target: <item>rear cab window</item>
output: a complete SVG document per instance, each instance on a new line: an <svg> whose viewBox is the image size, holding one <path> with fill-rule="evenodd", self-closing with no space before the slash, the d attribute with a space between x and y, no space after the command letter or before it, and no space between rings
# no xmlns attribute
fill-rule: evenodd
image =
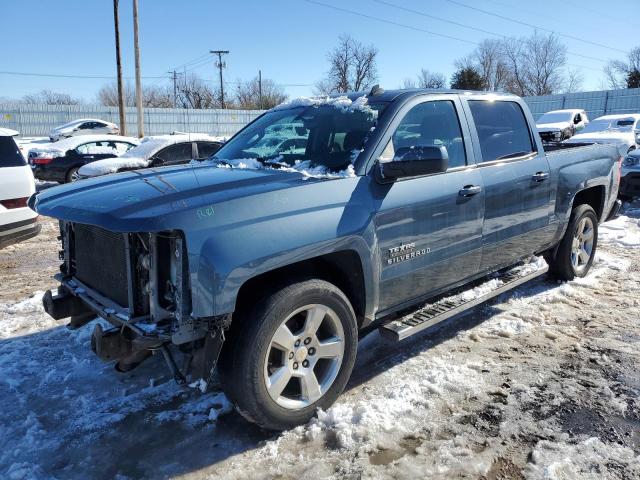
<svg viewBox="0 0 640 480"><path fill-rule="evenodd" d="M13 138L9 136L0 136L0 168L5 167L16 167L25 166L26 162Z"/></svg>
<svg viewBox="0 0 640 480"><path fill-rule="evenodd" d="M469 105L478 135L483 162L516 158L526 156L536 152L536 150L528 123L520 105L516 102L510 101L468 100Z"/></svg>

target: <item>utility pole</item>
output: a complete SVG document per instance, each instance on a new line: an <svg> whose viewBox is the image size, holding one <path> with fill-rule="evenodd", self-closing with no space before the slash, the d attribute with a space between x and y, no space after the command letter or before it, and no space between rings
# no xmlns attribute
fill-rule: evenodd
<svg viewBox="0 0 640 480"><path fill-rule="evenodd" d="M173 107L177 109L177 75L176 70L172 70L174 71L168 73L172 73L173 89Z"/></svg>
<svg viewBox="0 0 640 480"><path fill-rule="evenodd" d="M116 55L117 75L118 105L119 112L120 134L124 136L126 133L126 119L124 101L124 97L121 60L120 47L119 24L119 19L118 6L119 0L113 0L114 12L115 42Z"/></svg>
<svg viewBox="0 0 640 480"><path fill-rule="evenodd" d="M259 70L258 80L259 98L259 108L261 111L263 103L262 90L262 81L261 70Z"/></svg>
<svg viewBox="0 0 640 480"><path fill-rule="evenodd" d="M223 79L222 70L227 66L222 60L222 55L231 53L228 51L217 50L215 51L210 51L210 53L218 55L218 61L216 64L219 70L220 81L221 101L221 108L224 109L225 107L224 98L224 94Z"/></svg>
<svg viewBox="0 0 640 480"><path fill-rule="evenodd" d="M140 67L139 37L138 26L138 0L133 0L133 11L134 33L134 43L135 65L136 96L137 117L138 137L142 138L144 135L142 101L142 93Z"/></svg>

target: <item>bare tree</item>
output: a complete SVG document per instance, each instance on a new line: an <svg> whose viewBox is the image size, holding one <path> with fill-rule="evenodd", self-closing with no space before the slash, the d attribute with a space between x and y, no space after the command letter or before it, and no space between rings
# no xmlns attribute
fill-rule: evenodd
<svg viewBox="0 0 640 480"><path fill-rule="evenodd" d="M467 68L472 68L478 72L482 78L486 89L492 91L499 91L505 88L508 75L508 71L504 56L504 46L502 40L494 39L485 39L479 43L478 47L468 56L456 62L456 67L460 70Z"/></svg>
<svg viewBox="0 0 640 480"><path fill-rule="evenodd" d="M257 77L247 82L239 82L236 91L236 99L239 108L246 109L269 109L285 101L288 98L283 89L272 80L268 79L262 79L262 93L260 90L259 78Z"/></svg>
<svg viewBox="0 0 640 480"><path fill-rule="evenodd" d="M413 89L418 88L417 85L416 80L411 78L406 78L402 81L401 88L406 89Z"/></svg>
<svg viewBox="0 0 640 480"><path fill-rule="evenodd" d="M521 96L542 95L552 94L561 91L567 85L566 70L566 46L560 42L555 34L543 35L537 33L525 38L510 38L502 42L502 50L505 73L504 89ZM575 77L570 82L575 85Z"/></svg>
<svg viewBox="0 0 640 480"><path fill-rule="evenodd" d="M316 91L321 94L341 93L351 91L360 91L371 87L377 79L376 57L379 50L372 45L367 46L348 35L344 34L339 37L339 44L327 56L329 63L329 69L326 78L316 84Z"/></svg>
<svg viewBox="0 0 640 480"><path fill-rule="evenodd" d="M430 72L429 70L422 68L418 75L418 85L420 88L435 89L440 89L445 88L446 84L446 79L444 74L436 72Z"/></svg>
<svg viewBox="0 0 640 480"><path fill-rule="evenodd" d="M167 87L157 86L143 86L143 106L153 108L169 108L173 106L172 94ZM98 100L100 104L108 106L118 106L118 93L117 82L102 86L98 93ZM123 84L124 105L132 107L136 105L135 96L135 87L129 82Z"/></svg>
<svg viewBox="0 0 640 480"><path fill-rule="evenodd" d="M45 89L37 93L25 95L22 99L22 103L36 104L59 105L75 105L80 103L79 99L75 98L68 94L56 92Z"/></svg>
<svg viewBox="0 0 640 480"><path fill-rule="evenodd" d="M571 69L567 69L565 77L565 83L561 93L574 93L580 91L584 80L584 76L582 74L579 70Z"/></svg>
<svg viewBox="0 0 640 480"><path fill-rule="evenodd" d="M636 47L628 53L626 60L611 60L604 68L605 78L609 88L615 89L628 88L628 79L634 75L634 72L640 72L640 47Z"/></svg>
<svg viewBox="0 0 640 480"><path fill-rule="evenodd" d="M178 108L208 109L213 108L221 108L220 97L219 90L209 85L197 75L193 74L183 79L182 83L178 85L177 104ZM228 108L234 108L228 102L224 102Z"/></svg>
<svg viewBox="0 0 640 480"><path fill-rule="evenodd" d="M97 95L99 104L107 106L118 106L118 87L116 82L112 82L101 87ZM125 106L135 106L135 94L134 89L130 82L126 82L122 86Z"/></svg>

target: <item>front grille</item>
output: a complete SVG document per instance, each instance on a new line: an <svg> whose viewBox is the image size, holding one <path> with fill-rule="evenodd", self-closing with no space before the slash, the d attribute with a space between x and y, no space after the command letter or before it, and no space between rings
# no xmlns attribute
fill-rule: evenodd
<svg viewBox="0 0 640 480"><path fill-rule="evenodd" d="M72 264L76 278L105 297L117 303L124 308L128 307L128 278L125 242L123 234L112 232L90 225L74 224L74 251Z"/></svg>

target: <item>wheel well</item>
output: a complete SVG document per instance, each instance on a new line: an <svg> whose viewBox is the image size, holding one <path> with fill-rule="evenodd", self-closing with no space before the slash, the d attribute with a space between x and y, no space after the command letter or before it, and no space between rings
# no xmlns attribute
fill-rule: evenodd
<svg viewBox="0 0 640 480"><path fill-rule="evenodd" d="M582 204L589 204L595 211L599 221L601 219L604 208L605 189L602 185L588 188L577 193L573 201L573 208L574 208Z"/></svg>
<svg viewBox="0 0 640 480"><path fill-rule="evenodd" d="M246 281L239 290L236 300L236 310L244 308L259 298L262 293L270 289L273 285L286 279L297 278L303 279L310 278L317 278L330 282L340 289L346 295L352 306L360 326L364 318L365 304L365 297L364 276L361 262L357 253L351 250L335 252L295 263L261 274Z"/></svg>

